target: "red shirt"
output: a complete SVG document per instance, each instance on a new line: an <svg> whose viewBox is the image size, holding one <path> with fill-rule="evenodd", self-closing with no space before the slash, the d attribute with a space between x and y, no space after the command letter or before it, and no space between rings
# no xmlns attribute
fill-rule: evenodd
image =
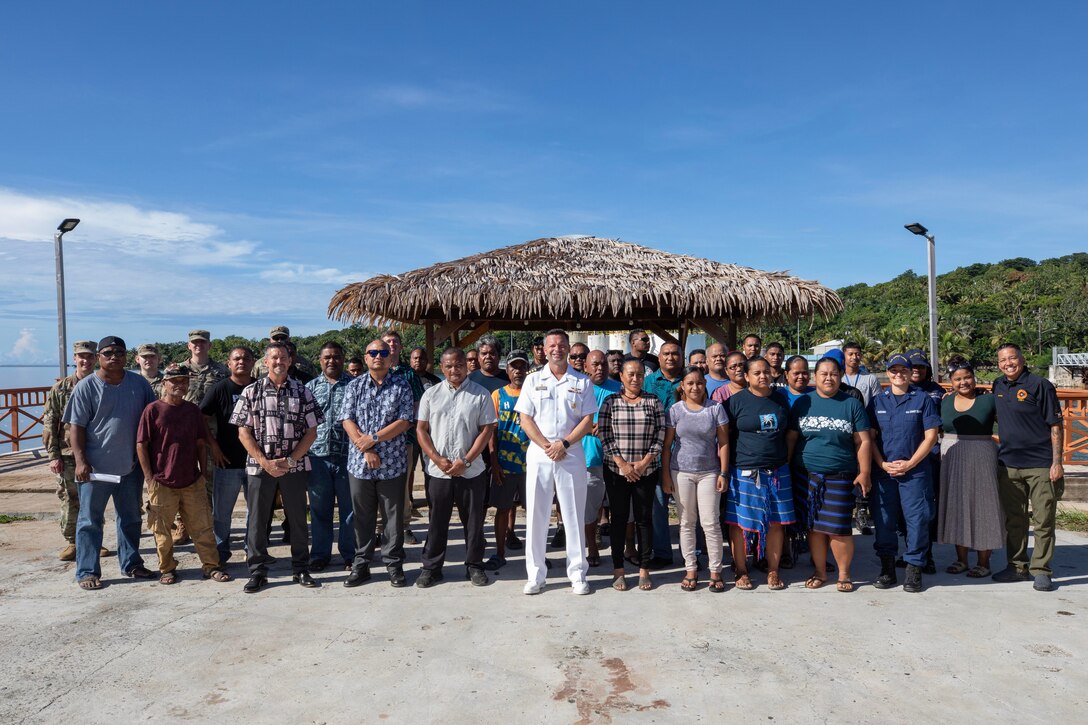
<svg viewBox="0 0 1088 725"><path fill-rule="evenodd" d="M197 444L198 440L208 441L208 432L201 412L195 404L185 401L175 407L162 400L148 404L142 413L137 433L137 444L148 444L154 478L165 486L173 488L183 488L193 484L198 479L197 454Z"/></svg>

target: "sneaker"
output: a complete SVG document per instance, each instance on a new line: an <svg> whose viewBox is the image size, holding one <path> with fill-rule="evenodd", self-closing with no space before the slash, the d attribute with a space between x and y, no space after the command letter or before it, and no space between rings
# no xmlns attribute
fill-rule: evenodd
<svg viewBox="0 0 1088 725"><path fill-rule="evenodd" d="M404 545L419 545L419 540L410 529L406 529L404 533Z"/></svg>
<svg viewBox="0 0 1088 725"><path fill-rule="evenodd" d="M917 566L908 564L906 568L905 579L903 589L905 592L918 593L922 591L922 577L923 569Z"/></svg>
<svg viewBox="0 0 1088 725"><path fill-rule="evenodd" d="M590 594L590 587L588 582L583 581L572 584L572 593L575 595L586 595Z"/></svg>
<svg viewBox="0 0 1088 725"><path fill-rule="evenodd" d="M473 585L478 587L485 586L491 582L482 568L472 567L466 571L466 579L469 579Z"/></svg>
<svg viewBox="0 0 1088 725"><path fill-rule="evenodd" d="M1051 577L1046 574L1037 574L1034 578L1033 588L1037 591L1050 591L1054 589Z"/></svg>
<svg viewBox="0 0 1088 725"><path fill-rule="evenodd" d="M444 577L440 570L436 570L424 569L415 582L415 586L419 588L428 588L441 581Z"/></svg>
<svg viewBox="0 0 1088 725"><path fill-rule="evenodd" d="M527 595L536 595L542 592L544 585L543 583L527 582L523 588L523 593Z"/></svg>
<svg viewBox="0 0 1088 725"><path fill-rule="evenodd" d="M76 560L76 548L74 543L68 543L65 548L60 551L58 555L59 560L68 562Z"/></svg>
<svg viewBox="0 0 1088 725"><path fill-rule="evenodd" d="M1024 581L1031 579L1031 575L1025 570L1020 570L1010 565L1003 570L992 575L991 580L1002 583L1008 583Z"/></svg>
<svg viewBox="0 0 1088 725"><path fill-rule="evenodd" d="M524 548L522 541L513 531L509 531L506 540L506 548L512 550L520 550Z"/></svg>
<svg viewBox="0 0 1088 725"><path fill-rule="evenodd" d="M565 532L563 524L558 525L555 533L550 541L550 546L553 548L565 548L566 543L565 538Z"/></svg>

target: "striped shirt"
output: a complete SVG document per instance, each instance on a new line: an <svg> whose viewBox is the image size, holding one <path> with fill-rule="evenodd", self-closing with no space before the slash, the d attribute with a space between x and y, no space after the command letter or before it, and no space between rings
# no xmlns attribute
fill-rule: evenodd
<svg viewBox="0 0 1088 725"><path fill-rule="evenodd" d="M618 455L631 464L650 454L654 459L644 474L654 473L659 467L665 432L665 419L663 407L659 399L650 393L643 391L639 399L632 404L623 398L623 393L607 397L601 405L598 418L598 430L603 449L605 463L615 474L620 472L613 458Z"/></svg>

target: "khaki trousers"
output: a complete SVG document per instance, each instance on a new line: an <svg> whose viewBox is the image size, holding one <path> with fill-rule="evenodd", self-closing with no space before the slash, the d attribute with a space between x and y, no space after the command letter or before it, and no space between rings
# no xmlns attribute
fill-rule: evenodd
<svg viewBox="0 0 1088 725"><path fill-rule="evenodd" d="M1009 468L1003 465L998 465L998 487L999 497L1006 519L1006 544L1008 564L1020 571L1028 570L1032 575L1052 575L1050 564L1055 550L1055 525L1057 504L1064 492L1064 478L1051 483L1049 476L1049 468ZM1029 522L1035 537L1034 547L1029 562L1028 551Z"/></svg>
<svg viewBox="0 0 1088 725"><path fill-rule="evenodd" d="M176 515L180 517L193 541L195 549L202 564L203 573L207 576L211 571L221 568L212 526L212 516L206 493L205 480L201 478L185 488L175 489L153 482L146 483L149 500L149 526L155 537L160 573L175 571L177 563L173 556L173 542L171 525Z"/></svg>

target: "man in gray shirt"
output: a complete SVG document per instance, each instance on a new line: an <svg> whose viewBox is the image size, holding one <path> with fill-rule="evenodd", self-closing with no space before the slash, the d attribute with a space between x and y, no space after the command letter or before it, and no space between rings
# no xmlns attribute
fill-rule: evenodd
<svg viewBox="0 0 1088 725"><path fill-rule="evenodd" d="M450 520L455 502L462 518L466 542L466 577L476 586L485 586L489 581L483 569L483 528L485 513L485 497L488 483L482 456L496 428L497 418L490 394L481 386L469 380L466 355L460 348L449 348L442 353L440 364L445 380L427 390L421 399L417 419L417 440L427 460L427 470L430 476L430 514L427 538L422 557L423 570L416 582L417 587L428 588L443 578L442 569L445 560Z"/></svg>
<svg viewBox="0 0 1088 725"><path fill-rule="evenodd" d="M145 567L139 549L142 519L143 483L142 471L136 464L136 433L143 409L156 399L151 387L141 374L124 370L127 354L125 341L118 337L108 335L97 344L98 371L84 378L75 386L63 416L63 422L70 424L72 449L75 462L75 479L79 488L80 507L76 529L76 581L83 590L101 589L100 549L102 545L106 506L112 497L114 503L118 543L118 559L123 575L139 578L154 578L154 574Z"/></svg>

